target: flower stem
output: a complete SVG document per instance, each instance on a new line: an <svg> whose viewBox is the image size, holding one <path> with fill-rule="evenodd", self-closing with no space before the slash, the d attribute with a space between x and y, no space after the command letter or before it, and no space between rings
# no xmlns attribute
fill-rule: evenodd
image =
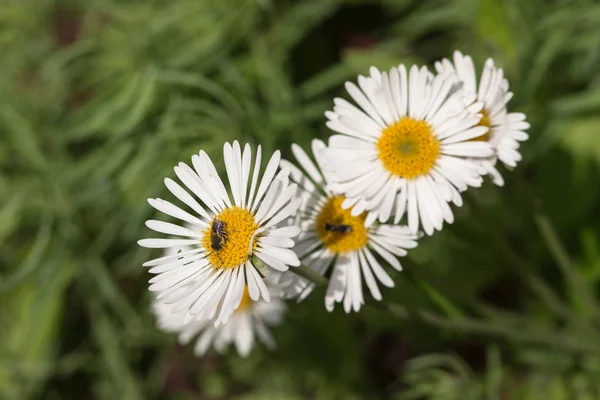
<svg viewBox="0 0 600 400"><path fill-rule="evenodd" d="M310 281L318 286L326 286L328 283L328 279L318 273L312 269L302 264L297 267L290 267L288 270ZM252 262L260 271L264 271L268 268L259 258L254 255L252 258Z"/></svg>
<svg viewBox="0 0 600 400"><path fill-rule="evenodd" d="M402 305L395 303L387 301L378 301L369 296L366 299L366 306L368 307L388 313L396 318L401 318L405 319L410 317L410 313L406 307Z"/></svg>
<svg viewBox="0 0 600 400"><path fill-rule="evenodd" d="M569 276L574 267L573 263L558 235L550 218L541 213L538 213L533 217L543 240L555 261L565 275Z"/></svg>
<svg viewBox="0 0 600 400"><path fill-rule="evenodd" d="M505 263L538 298L551 310L560 315L566 316L570 314L568 307L562 302L557 294L539 277L530 270L530 262L517 252L509 240L506 232L500 229L489 229L484 232L488 237L491 244ZM480 199L472 194L468 194L471 198L470 204L478 220L490 226L494 226L495 222L490 218L489 214L484 211L479 203ZM537 215L537 202L529 187L527 187L525 182L521 180L520 187L520 192L530 194L527 198L527 206L531 215Z"/></svg>
<svg viewBox="0 0 600 400"><path fill-rule="evenodd" d="M416 264L408 257L403 260L404 269L403 268L401 275L403 276L418 289L442 312L449 317L459 318L463 317L465 313L458 304L456 304L433 285L430 283L431 279L427 279L414 273L419 270L421 276L425 270Z"/></svg>
<svg viewBox="0 0 600 400"><path fill-rule="evenodd" d="M543 211L540 200L531 186L520 171L516 176L518 185L520 186L523 192L527 194L530 201L530 207L536 227L540 233L541 238L548 249L552 257L557 264L563 274L567 277L572 276L574 268L574 264L571 259L567 251L556 230L552 221Z"/></svg>
<svg viewBox="0 0 600 400"><path fill-rule="evenodd" d="M302 264L297 267L289 267L289 271L294 273L312 282L318 286L326 286L328 283L328 279L318 273L312 269Z"/></svg>

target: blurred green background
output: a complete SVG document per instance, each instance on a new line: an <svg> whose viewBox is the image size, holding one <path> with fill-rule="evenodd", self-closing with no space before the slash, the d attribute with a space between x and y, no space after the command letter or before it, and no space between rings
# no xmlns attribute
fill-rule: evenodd
<svg viewBox="0 0 600 400"><path fill-rule="evenodd" d="M498 399L600 399L600 307L597 294L600 266L600 3L589 0L366 0L0 0L0 399ZM336 95L344 95L343 82L366 72L371 64L384 69L401 62L427 64L451 55L455 48L473 56L479 68L489 55L505 70L515 94L509 109L528 114L531 139L522 146L524 160L501 189L489 183L466 194L464 207L456 210L456 223L427 238L402 262L407 273L395 273L396 288L384 291L384 299L397 303L390 312L365 306L359 314L345 315L339 306L331 315L324 310L322 289L300 305L291 304L284 325L273 330L279 349L271 354L257 347L247 360L234 355L194 358L191 346L179 347L174 336L156 331L149 309L148 275L141 262L159 254L137 247L136 240L149 234L142 221L152 216L146 197L168 197L161 178L173 175L172 166L202 149L218 160L223 142L233 140L262 144L268 152L281 148L287 155L292 141L307 146L313 137L327 138L323 115Z"/></svg>

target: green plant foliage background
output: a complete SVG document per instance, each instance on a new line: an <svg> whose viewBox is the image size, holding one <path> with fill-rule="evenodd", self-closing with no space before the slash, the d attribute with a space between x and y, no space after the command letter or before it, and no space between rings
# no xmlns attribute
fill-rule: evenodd
<svg viewBox="0 0 600 400"><path fill-rule="evenodd" d="M597 294L600 269L600 3L590 0L302 0L0 0L0 399L15 399L467 399L600 399L600 307ZM473 56L479 68L490 55L504 68L515 94L509 109L528 113L531 139L522 146L524 160L501 189L489 184L466 193L464 207L456 210L456 223L426 239L403 262L406 273L395 273L396 287L385 291L384 298L395 303L389 310L366 307L358 314L326 313L321 290L302 303L291 305L284 325L273 330L280 348L271 354L257 347L247 360L234 355L194 358L191 348L177 345L175 337L156 331L149 309L148 274L140 264L157 253L137 247L136 240L149 234L142 222L154 215L145 198L167 195L161 178L174 175L171 167L203 148L218 161L223 141L260 142L268 153L281 148L287 155L292 141L307 146L313 137L327 138L323 112L331 107L333 96L344 96L343 82L367 71L370 65L386 68L401 63L430 64L458 49Z"/></svg>

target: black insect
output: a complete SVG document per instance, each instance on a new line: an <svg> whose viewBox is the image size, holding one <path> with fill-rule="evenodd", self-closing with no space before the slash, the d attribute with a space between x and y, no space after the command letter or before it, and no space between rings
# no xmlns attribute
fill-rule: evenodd
<svg viewBox="0 0 600 400"><path fill-rule="evenodd" d="M342 224L334 224L326 223L325 226L325 230L329 232L340 233L349 233L352 231L352 227L348 225Z"/></svg>
<svg viewBox="0 0 600 400"><path fill-rule="evenodd" d="M212 223L210 240L211 238L211 247L214 251L218 251L222 250L227 240L227 233L225 229L225 222L219 219L215 218Z"/></svg>

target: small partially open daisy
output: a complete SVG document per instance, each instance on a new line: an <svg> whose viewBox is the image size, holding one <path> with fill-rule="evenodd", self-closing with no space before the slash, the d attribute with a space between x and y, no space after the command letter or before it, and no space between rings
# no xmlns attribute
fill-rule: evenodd
<svg viewBox="0 0 600 400"><path fill-rule="evenodd" d="M230 344L234 344L239 355L246 356L250 353L255 341L255 337L269 349L275 349L275 342L267 327L279 325L286 308L285 304L280 298L274 297L269 303L263 300L253 301L250 296L247 286L245 286L240 302L227 323L215 327L211 320L207 319L195 320L184 325L185 311L174 312L174 306L156 298L153 303L153 311L157 318L157 325L164 331L178 333L180 344L188 344L193 337L199 336L194 348L195 355L200 356L204 354L212 347L220 353L224 353Z"/></svg>
<svg viewBox="0 0 600 400"><path fill-rule="evenodd" d="M301 199L293 199L297 185L289 184L288 171L282 171L276 176L281 154L276 152L268 163L260 184L258 179L261 165L261 147L258 148L251 181L251 149L247 144L242 154L239 144L236 140L233 144L225 143L223 154L231 191L229 195L211 160L204 151L192 157L193 169L182 162L173 169L183 184L196 198L180 185L169 178L164 180L168 190L193 211L196 216L163 199L148 199L149 203L156 209L187 224L190 228L156 220L147 220L146 225L154 231L180 237L176 238L144 239L138 242L141 246L151 248L178 248L186 245L192 249L158 258L145 263L156 276L150 280L150 290L159 292L159 300L174 305L174 312L185 311L186 319L204 320L216 318L216 324L226 322L231 314L239 307L246 286L251 300L270 300L269 292L259 271L252 261L255 256L266 265L276 270L285 271L290 266L299 266L299 260L291 248L294 244L292 239L300 230L292 226L278 227L281 221L286 219L298 209Z"/></svg>
<svg viewBox="0 0 600 400"><path fill-rule="evenodd" d="M460 51L454 51L454 65L447 58L435 64L436 70L450 79L455 79L455 82L464 96L465 103L469 105L479 102L483 102L482 117L478 124L489 128L488 133L470 140L489 142L494 152L491 157L477 160L483 174L489 174L496 185L503 186L504 180L495 166L498 159L508 167L515 167L522 157L518 150L520 141L528 140L528 135L524 131L531 126L525 121L525 113L508 113L506 105L514 95L509 90L509 85L501 68L496 68L492 59L486 61L478 84L474 65L470 56L464 56Z"/></svg>
<svg viewBox="0 0 600 400"><path fill-rule="evenodd" d="M433 76L426 68L413 66L408 74L403 64L387 73L372 67L370 77L358 76L358 86L348 81L345 88L360 108L340 98L336 98L334 110L326 113L328 127L342 135L332 135L329 143L328 160L336 190L347 197L344 207L349 207L362 198L366 209L372 211L369 219L376 217L383 223L395 214L395 224L407 213L408 225L413 233L421 226L428 235L436 229L441 230L444 221L453 223L453 215L448 203L463 204L459 192L470 186L480 186L482 181L477 165L469 159L487 157L492 154L490 143L471 140L485 134L489 128L477 125L483 115L476 113L482 108L480 102L466 108L459 95L452 92L454 80L442 75Z"/></svg>
<svg viewBox="0 0 600 400"><path fill-rule="evenodd" d="M396 269L401 271L401 265L397 258L406 254L406 250L417 246L415 234L410 233L407 227L388 225L365 225L367 212L364 211L352 216L351 210L341 207L346 197L328 189L326 164L324 158L326 145L318 140L313 140L312 147L317 166L313 163L308 155L297 145L292 146L293 154L304 172L282 159L282 167L291 169L290 177L302 189L303 203L299 210L296 218L301 231L297 238L294 250L305 265L324 275L333 267L325 299L326 308L331 312L335 302L342 302L346 313L351 310L358 311L364 303L362 284L363 278L373 298L380 301L381 295L377 281L388 287L393 287L394 283L374 255L377 254ZM289 272L282 275L281 285L287 286L287 294L302 300L313 290L314 284Z"/></svg>

